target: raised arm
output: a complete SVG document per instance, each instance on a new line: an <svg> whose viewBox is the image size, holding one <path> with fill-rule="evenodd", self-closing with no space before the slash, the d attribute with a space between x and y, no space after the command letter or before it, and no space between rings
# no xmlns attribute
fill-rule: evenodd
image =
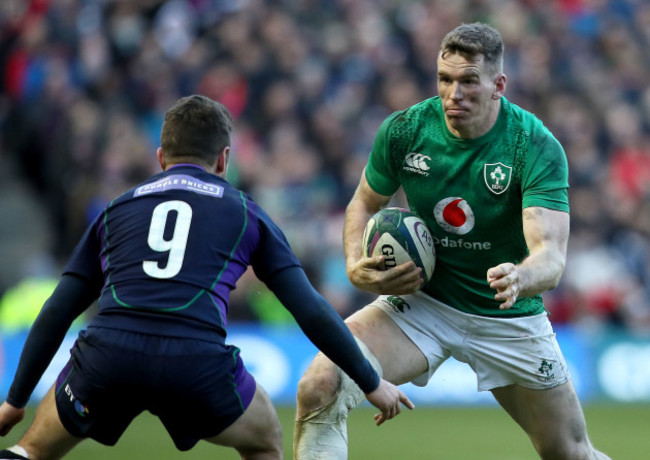
<svg viewBox="0 0 650 460"><path fill-rule="evenodd" d="M379 294L391 294L396 295L414 293L420 288L422 282L421 271L412 261L385 271L379 270L379 266L383 262L384 256L380 256L369 258L363 256L362 240L365 227L371 216L389 203L391 197L379 194L372 190L366 180L364 171L361 177L360 183L346 209L343 237L347 274L352 284L358 288Z"/></svg>
<svg viewBox="0 0 650 460"><path fill-rule="evenodd" d="M556 287L564 270L566 258L566 252L569 235L570 219L568 213L540 207L531 207L523 209L522 214L524 235L529 251L529 256L520 263L516 265L512 263L504 263L491 268L487 272L487 279L490 287L498 291L494 298L504 302L499 306L503 310L511 308L518 297L527 297L539 294Z"/></svg>

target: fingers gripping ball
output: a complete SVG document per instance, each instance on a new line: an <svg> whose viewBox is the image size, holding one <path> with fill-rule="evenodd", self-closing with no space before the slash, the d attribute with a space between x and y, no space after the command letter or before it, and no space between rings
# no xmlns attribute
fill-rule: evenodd
<svg viewBox="0 0 650 460"><path fill-rule="evenodd" d="M367 223L364 233L363 239L364 257L371 257L385 255L384 269L388 269L412 260L422 269L426 283L432 278L435 265L435 249L431 233L424 221L415 214L407 209L395 207L389 207L381 210L372 216Z"/></svg>

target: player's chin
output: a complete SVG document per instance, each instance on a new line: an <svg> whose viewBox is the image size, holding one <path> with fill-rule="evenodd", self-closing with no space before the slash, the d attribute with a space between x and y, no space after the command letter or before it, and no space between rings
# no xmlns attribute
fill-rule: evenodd
<svg viewBox="0 0 650 460"><path fill-rule="evenodd" d="M467 126L467 118L466 116L454 115L447 115L447 121L450 127L456 130L459 130Z"/></svg>

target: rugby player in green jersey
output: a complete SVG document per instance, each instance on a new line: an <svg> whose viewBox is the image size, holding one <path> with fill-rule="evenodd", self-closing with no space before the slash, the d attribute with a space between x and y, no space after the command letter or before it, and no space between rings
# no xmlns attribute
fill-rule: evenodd
<svg viewBox="0 0 650 460"><path fill-rule="evenodd" d="M503 41L497 30L477 22L458 26L444 37L438 57L437 87L439 95L391 115L381 125L360 183L345 212L344 245L348 277L356 287L379 294L377 299L345 320L368 358L385 379L396 384L411 382L424 387L441 364L451 356L470 365L477 375L478 390L490 392L527 434L542 459L608 459L594 448L588 438L585 419L540 295L556 286L564 269L569 231L568 181L567 161L563 148L537 117L504 99L507 80L503 72ZM347 458L346 416L364 397L356 385L327 358L319 353L301 380L298 390L298 405L294 438L294 456L297 460ZM362 257L362 234L369 216L386 206L401 185L411 209L426 221L435 239L437 260L432 280L423 284L421 269L410 262L385 271L378 270L383 257ZM397 296L409 307L396 308L391 301Z"/></svg>

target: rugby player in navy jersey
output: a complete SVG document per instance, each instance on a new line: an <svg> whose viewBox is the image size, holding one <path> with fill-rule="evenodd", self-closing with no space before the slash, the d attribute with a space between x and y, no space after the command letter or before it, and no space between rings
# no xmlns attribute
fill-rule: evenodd
<svg viewBox="0 0 650 460"><path fill-rule="evenodd" d="M86 437L107 445L115 444L134 417L146 409L159 417L179 450L190 450L200 439L235 448L244 459L282 459L281 425L268 396L247 371L236 346L226 343L228 296L249 265L289 311L310 340L353 379L371 403L382 411L374 417L378 425L400 413L400 402L411 409L414 405L398 388L380 378L335 310L314 290L282 232L256 203L225 180L230 150L231 115L223 105L196 94L179 100L165 115L157 157L163 171L113 200L89 226L65 267L59 283L30 330L6 401L0 406L0 435L6 435L24 416L26 403L73 321L97 299L99 312L80 333L68 362L38 408L33 423L16 445L0 452L0 459L18 458L45 459L60 458Z"/></svg>

